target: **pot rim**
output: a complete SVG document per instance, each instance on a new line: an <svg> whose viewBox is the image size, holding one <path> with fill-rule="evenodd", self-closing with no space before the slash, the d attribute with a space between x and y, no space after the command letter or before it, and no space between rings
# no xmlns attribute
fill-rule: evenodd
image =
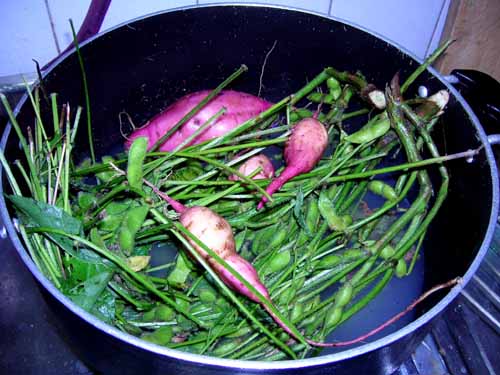
<svg viewBox="0 0 500 375"><path fill-rule="evenodd" d="M475 114L459 92L438 72L434 68L428 67L429 72L445 86L465 110L483 145L490 170L492 183L491 209L488 227L479 250L467 271L462 277L462 282L454 287L434 306L418 318L400 329L375 341L335 353L305 359L273 361L252 361L228 359L190 353L168 348L147 342L117 329L98 319L74 303L54 286L37 268L21 242L12 219L8 214L3 191L3 184L0 183L0 217L15 248L24 263L36 279L45 289L68 309L91 325L116 339L140 349L167 357L195 363L227 368L263 370L296 369L338 362L368 353L389 345L423 326L443 311L461 291L476 271L485 255L492 240L498 214L499 198L499 188L498 173L494 156L486 135ZM186 6L155 12L123 22L88 39L79 45L82 47L98 38L126 25L137 21L167 13L213 7L239 7L272 8L309 14L342 23L365 32L393 46L419 63L423 61L397 43L367 28L341 18L295 7L254 3L235 3L217 3ZM44 77L69 56L75 52L74 48L56 59L44 73ZM8 123L1 138L0 147L4 149L11 131L11 124ZM25 93L13 111L16 116L24 105L28 97ZM0 164L0 182L3 174L3 169Z"/></svg>

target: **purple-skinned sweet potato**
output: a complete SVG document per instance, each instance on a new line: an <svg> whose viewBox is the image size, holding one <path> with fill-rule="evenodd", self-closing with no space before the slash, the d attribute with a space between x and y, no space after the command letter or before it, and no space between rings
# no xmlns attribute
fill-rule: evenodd
<svg viewBox="0 0 500 375"><path fill-rule="evenodd" d="M294 177L312 170L321 158L328 144L328 134L323 124L319 121L313 118L307 118L298 122L294 127L285 147L284 156L286 166L279 176L274 179L265 190L270 195L279 190L286 182ZM263 197L258 205L258 209L262 208L269 199Z"/></svg>
<svg viewBox="0 0 500 375"><path fill-rule="evenodd" d="M247 160L239 166L238 171L245 176L249 176L260 167L262 169L256 175L251 178L255 180L260 179L266 179L274 177L274 167L268 157L263 154L257 154ZM228 179L235 181L240 180L239 176L233 175Z"/></svg>
<svg viewBox="0 0 500 375"><path fill-rule="evenodd" d="M223 90L208 103L192 118L178 129L159 147L159 151L172 151L220 110L224 107L227 111L210 126L193 140L189 145L197 144L223 135L248 120L256 116L270 107L271 103L252 95L232 90ZM190 111L206 97L211 91L205 90L186 95L155 116L144 125L130 134L125 144L127 150L136 137L144 136L148 138L148 150L152 148L155 143L173 127Z"/></svg>

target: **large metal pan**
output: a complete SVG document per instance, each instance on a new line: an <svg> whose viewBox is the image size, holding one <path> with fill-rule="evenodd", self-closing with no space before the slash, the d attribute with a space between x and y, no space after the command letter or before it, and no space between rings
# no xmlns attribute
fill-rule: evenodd
<svg viewBox="0 0 500 375"><path fill-rule="evenodd" d="M131 114L136 125L142 123L184 93L214 87L244 62L250 70L233 88L257 94L263 59L276 40L276 46L269 58L264 71L262 96L269 100L276 100L297 89L326 66L349 70L358 69L372 82L383 88L397 70L404 78L418 66L419 61L402 48L362 28L324 16L285 8L248 5L225 5L187 8L155 14L120 26L85 43L82 48L91 96L91 108L97 152L102 155L122 145L117 118L118 112L125 110ZM441 294L422 307L412 319L356 347L304 360L269 362L227 360L191 354L153 345L126 334L101 322L69 301L38 271L21 243L2 195L0 202L1 219L10 239L24 262L38 281L60 323L62 333L85 362L106 374L162 373L166 374L293 373L323 374L330 373L390 373L404 361L427 333L433 319L443 311L460 291L463 284ZM437 134L437 141L442 152L452 153L484 145L484 150L471 164L460 161L450 163L451 184L446 202L430 229L425 242L425 259L418 277L418 288L402 282L387 291L385 305L405 300L424 289L457 276L462 276L465 284L475 272L491 241L498 210L498 176L492 152L487 137L467 103L436 71L429 68L412 88L424 83L430 92L445 88L451 92L451 99ZM57 60L45 75L45 88L72 104L84 104L78 61L73 52ZM2 145L9 161L19 156L19 150L9 125L3 134ZM17 107L17 115L21 123L30 124L33 115L25 99ZM375 312L369 308L362 317L373 325L378 324ZM78 151L87 149L83 131ZM354 329L344 335L354 335Z"/></svg>

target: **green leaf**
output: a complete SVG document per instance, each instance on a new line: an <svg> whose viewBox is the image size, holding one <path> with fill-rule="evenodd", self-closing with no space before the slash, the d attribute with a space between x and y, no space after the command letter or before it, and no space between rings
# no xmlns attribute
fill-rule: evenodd
<svg viewBox="0 0 500 375"><path fill-rule="evenodd" d="M97 254L90 250L82 249L66 261L66 267L70 272L68 281L73 281L73 284L68 284L72 287L79 282L87 280L89 278L106 271L111 270L112 266Z"/></svg>
<svg viewBox="0 0 500 375"><path fill-rule="evenodd" d="M101 294L98 298L96 302L91 311L93 315L107 323L111 323L114 321L116 309L116 299L114 295L110 292L107 287Z"/></svg>
<svg viewBox="0 0 500 375"><path fill-rule="evenodd" d="M25 227L38 227L53 228L64 231L69 234L80 235L83 229L81 221L75 218L59 207L52 205L30 198L8 194L7 198L12 202L15 207L21 222ZM65 236L57 234L47 234L50 238L70 254L74 254L73 241Z"/></svg>
<svg viewBox="0 0 500 375"><path fill-rule="evenodd" d="M85 281L79 284L68 292L67 295L71 300L80 306L84 309L90 312L96 303L99 297L105 289L107 285L113 274L113 271L106 270L91 277L86 279Z"/></svg>
<svg viewBox="0 0 500 375"><path fill-rule="evenodd" d="M183 254L179 253L176 260L176 265L174 269L170 273L167 279L170 284L180 287L184 286L188 277L188 276L191 271L188 264L184 258Z"/></svg>

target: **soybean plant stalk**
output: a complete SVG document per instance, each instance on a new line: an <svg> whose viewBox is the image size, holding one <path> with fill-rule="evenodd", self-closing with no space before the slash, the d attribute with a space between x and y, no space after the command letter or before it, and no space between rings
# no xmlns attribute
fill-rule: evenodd
<svg viewBox="0 0 500 375"><path fill-rule="evenodd" d="M201 327L205 328L205 324L200 320L181 307L173 300L160 290L145 276L132 270L122 258L106 249L98 246L84 238L64 232L65 231L59 229L46 227L38 227L36 228L29 228L30 233L50 233L65 236L93 250L100 255L114 263L131 277L144 286L148 290L177 311Z"/></svg>
<svg viewBox="0 0 500 375"><path fill-rule="evenodd" d="M401 86L400 93L404 93L407 89L418 77L421 74L439 57L444 53L447 48L455 41L449 40L442 45L438 48L414 71Z"/></svg>
<svg viewBox="0 0 500 375"><path fill-rule="evenodd" d="M432 192L430 180L425 171L420 171L416 173L420 186L419 194L410 207L399 219L395 221L385 233L379 238L374 246L374 254L368 262L355 273L351 280L354 284L363 279L373 266L382 248L390 242L407 224L414 216L422 211L426 206ZM405 124L397 100L392 95L392 93L388 87L386 91L387 109L388 115L391 122L391 126L397 134L399 139L405 150L407 157L410 162L415 162L420 160L420 156L414 140L413 134L409 130Z"/></svg>
<svg viewBox="0 0 500 375"><path fill-rule="evenodd" d="M449 183L449 176L446 167L442 164L438 167L442 178L442 182L435 201L428 214L422 222L420 226L410 238L403 244L397 250L396 256L400 256L406 252L420 237L426 230L430 223L436 215L443 202L447 195ZM418 120L415 125L422 137L429 151L433 157L439 157L439 153L435 144L429 134L425 126ZM419 118L412 115L411 111L407 107L406 111L403 107L404 112L409 114L409 118L415 121Z"/></svg>
<svg viewBox="0 0 500 375"><path fill-rule="evenodd" d="M95 164L95 154L93 141L92 126L91 116L90 101L88 86L85 69L83 61L83 57L81 53L79 45L73 24L73 23L70 19L70 25L72 33L73 38L73 42L75 46L80 68L82 79L83 89L85 98L85 102L87 122L87 132L90 152L92 164Z"/></svg>

